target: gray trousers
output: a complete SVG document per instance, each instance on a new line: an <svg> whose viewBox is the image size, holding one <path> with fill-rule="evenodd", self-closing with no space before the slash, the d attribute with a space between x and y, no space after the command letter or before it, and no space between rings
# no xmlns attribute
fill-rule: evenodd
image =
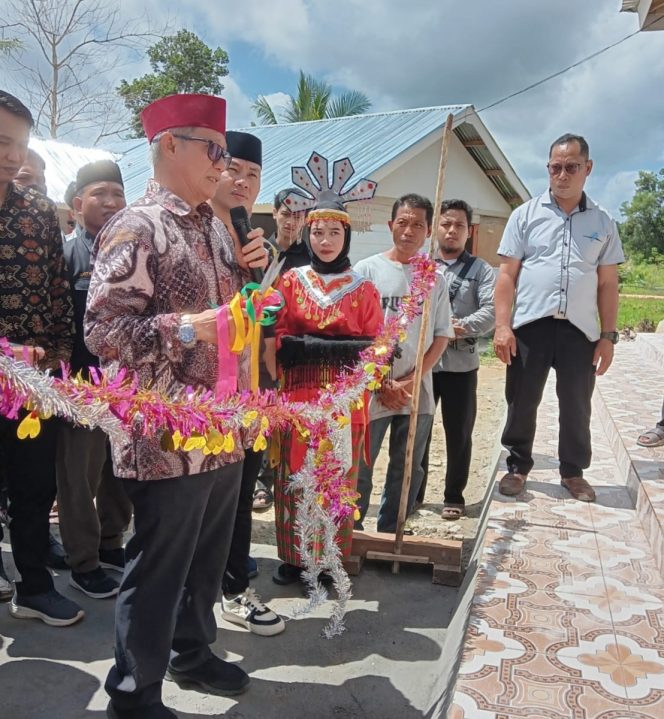
<svg viewBox="0 0 664 719"><path fill-rule="evenodd" d="M60 531L68 562L73 571L82 573L91 571L99 567L99 549L115 549L123 546L123 533L130 521L132 508L121 481L114 476L107 436L101 429L90 430L63 422L60 427L56 452L56 472Z"/></svg>
<svg viewBox="0 0 664 719"><path fill-rule="evenodd" d="M117 708L141 710L146 706L160 701L163 677L169 664L180 670L192 669L204 663L211 655L210 645L218 638L213 608L220 589L223 570L227 561L234 524L241 481L242 463L238 462L218 469L192 476L147 481L123 480L126 491L134 506L134 534L125 548L126 566L116 603L115 620L115 664L110 671L104 687Z"/></svg>
<svg viewBox="0 0 664 719"><path fill-rule="evenodd" d="M410 419L410 415L391 415L373 420L369 424L370 440L370 466L360 459L358 484L360 519L357 527L360 528L369 506L373 482L372 483L373 468L381 448L387 429L390 428L389 459L385 483L377 518L377 531L382 532L395 532L397 522L405 464L406 446ZM420 414L417 418L417 425L414 448L412 473L408 504L408 513L410 513L424 477L422 462L433 420L433 415Z"/></svg>

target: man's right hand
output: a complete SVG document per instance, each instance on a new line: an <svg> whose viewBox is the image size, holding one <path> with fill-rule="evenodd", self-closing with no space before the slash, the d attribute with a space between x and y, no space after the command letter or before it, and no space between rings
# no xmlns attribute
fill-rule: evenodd
<svg viewBox="0 0 664 719"><path fill-rule="evenodd" d="M205 342L216 345L218 344L217 329L217 309L210 309L199 313L190 315L190 320L195 332L197 341ZM223 311L228 313L228 324L229 334L228 341L231 345L235 342L236 328L228 306L222 306L219 311ZM242 313L244 321L244 333L247 334L248 330L248 320L246 310L242 309Z"/></svg>
<svg viewBox="0 0 664 719"><path fill-rule="evenodd" d="M516 357L517 347L516 339L511 327L505 325L496 327L493 340L494 350L497 357L505 364L510 365L512 357Z"/></svg>
<svg viewBox="0 0 664 719"><path fill-rule="evenodd" d="M388 409L395 411L399 410L407 406L410 401L412 395L407 390L407 384L413 385L411 383L403 383L399 381L391 381L384 384L379 395L380 402Z"/></svg>

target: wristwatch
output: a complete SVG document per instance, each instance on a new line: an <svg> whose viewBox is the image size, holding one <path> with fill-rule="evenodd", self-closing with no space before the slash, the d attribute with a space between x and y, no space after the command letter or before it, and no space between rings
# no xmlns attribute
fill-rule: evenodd
<svg viewBox="0 0 664 719"><path fill-rule="evenodd" d="M178 337L183 346L187 349L192 349L196 344L196 335L195 330L191 322L191 317L187 314L183 314L180 319L180 322L178 330Z"/></svg>
<svg viewBox="0 0 664 719"><path fill-rule="evenodd" d="M618 343L619 339L619 332L615 331L600 332L600 339L605 339L611 341L614 345Z"/></svg>

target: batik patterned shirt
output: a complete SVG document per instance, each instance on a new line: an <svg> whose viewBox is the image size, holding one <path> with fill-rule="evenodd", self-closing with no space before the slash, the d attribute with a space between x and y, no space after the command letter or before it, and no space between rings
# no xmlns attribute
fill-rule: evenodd
<svg viewBox="0 0 664 719"><path fill-rule="evenodd" d="M61 361L69 361L73 345L74 333L73 307L62 249L62 236L54 203L43 195L30 188L19 188L10 182L4 203L0 207L0 335L15 343L43 347L46 355L40 363L40 369L57 369Z"/></svg>
<svg viewBox="0 0 664 719"><path fill-rule="evenodd" d="M181 396L186 387L214 389L217 375L217 347L200 341L191 349L185 348L178 336L181 315L197 313L229 302L242 285L243 278L235 262L233 241L225 228L206 203L194 208L151 179L144 196L114 216L98 234L93 253L93 269L84 324L86 343L89 349L100 357L102 367L111 373L122 367L137 371L141 387L149 387L170 397ZM162 450L160 436L146 438L132 438L112 445L115 472L118 476L146 480L199 474L242 459L243 451L239 445L232 454L204 455L202 450L169 452ZM239 389L248 388L248 363L243 355L239 373Z"/></svg>

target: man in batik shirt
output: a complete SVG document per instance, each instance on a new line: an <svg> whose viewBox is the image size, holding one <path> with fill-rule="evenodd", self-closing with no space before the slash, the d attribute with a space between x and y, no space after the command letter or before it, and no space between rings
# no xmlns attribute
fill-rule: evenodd
<svg viewBox="0 0 664 719"><path fill-rule="evenodd" d="M146 194L109 221L98 236L85 322L86 342L109 372L119 366L136 371L141 386L158 390L170 397L181 396L187 387L213 389L217 376L217 325L214 307L226 305L246 280L237 265L265 266L268 259L261 240L251 233L243 255L236 258L233 242L206 202L214 195L221 175L230 158L225 148L225 100L204 95L175 95L160 99L143 110L142 121L152 151L155 179L149 182ZM175 716L160 700L163 676L185 687L195 686L209 693L228 695L242 693L250 681L244 670L213 655L209 645L218 639L213 611L229 549L241 477L243 450L239 445L232 454L204 455L202 451L164 451L159 436L112 442L114 467L135 507L135 533L125 548L126 565L116 605L116 659L105 684L111 698L107 716L124 719L169 719ZM247 367L240 370L240 387L247 387Z"/></svg>
<svg viewBox="0 0 664 719"><path fill-rule="evenodd" d="M27 157L29 136L33 120L28 108L10 94L0 90L0 335L16 345L27 346L40 368L58 371L61 361L68 362L72 351L74 332L73 310L62 251L62 240L55 206L51 201L31 188L18 188L13 180ZM49 539L49 515L56 493L55 460L57 419L42 420L39 435L33 439L20 440L17 436L17 428L24 415L14 421L0 416L0 456L10 501L11 537L14 560L20 576L10 607L10 614L17 618L37 618L51 625L63 626L75 623L83 617L83 611L78 605L56 592L46 562ZM5 581L4 570L0 570L0 578Z"/></svg>

